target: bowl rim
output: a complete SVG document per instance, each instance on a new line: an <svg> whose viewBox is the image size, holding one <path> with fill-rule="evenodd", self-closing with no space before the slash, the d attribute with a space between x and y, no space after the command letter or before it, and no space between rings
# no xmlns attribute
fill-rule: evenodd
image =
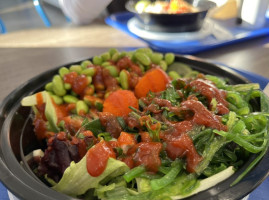
<svg viewBox="0 0 269 200"><path fill-rule="evenodd" d="M7 155L3 151L3 142L6 142L6 147L10 148L8 153L12 153L11 145L8 142L9 136L4 133L9 127L10 121L16 111L20 106L19 101L25 96L45 85L46 81L39 84L32 84L40 80L44 81L44 76L50 76L56 73L61 66L68 66L79 63L85 59L82 60L66 64L46 71L32 78L11 92L3 101L0 106L0 179L5 186L15 195L22 199L36 199L37 197L41 200L50 199L76 199L53 190L44 184L38 181L23 169L13 154L11 154L10 159L14 161L14 166L10 167L6 162ZM232 187L226 187L236 178L235 174L239 174L244 168L239 169L232 177L229 178L215 186L205 191L201 192L186 199L186 200L199 199L204 196L211 199L216 199L220 197L224 197L236 199L242 198L255 189L269 174L269 150L268 150L260 162L260 163L256 165L240 183ZM211 73L212 74L222 72L221 76L226 77L230 74L234 79L234 81L249 82L246 78L242 76L233 70L193 56L186 56L176 55L176 59L184 63L193 65L192 67L205 73ZM218 193L218 196L210 196L210 192L214 189L220 190L220 188L224 189ZM21 172L20 176L13 171L15 168ZM201 69L202 66L208 66L210 69ZM54 196L44 196L48 193ZM28 88L27 92L21 91ZM267 170L263 169L266 165ZM243 190L247 187L248 191ZM253 172L259 172L258 174ZM257 178L254 181L253 178ZM34 87L30 89L29 87ZM20 98L16 97L20 96Z"/></svg>

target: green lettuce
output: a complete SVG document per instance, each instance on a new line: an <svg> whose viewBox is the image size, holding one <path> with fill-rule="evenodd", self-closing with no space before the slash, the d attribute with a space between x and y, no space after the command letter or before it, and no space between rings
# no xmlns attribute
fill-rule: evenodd
<svg viewBox="0 0 269 200"><path fill-rule="evenodd" d="M105 180L108 181L115 177L119 176L123 174L130 169L128 167L124 162L122 162L109 157L106 168L103 173L99 176L97 177L93 177L88 173L86 165L86 156L84 156L81 161L77 163L71 162L70 166L66 169L63 176L58 184L52 187L55 190L62 193L75 197L83 194L88 190L92 188L96 188L100 187L100 183L103 183Z"/></svg>

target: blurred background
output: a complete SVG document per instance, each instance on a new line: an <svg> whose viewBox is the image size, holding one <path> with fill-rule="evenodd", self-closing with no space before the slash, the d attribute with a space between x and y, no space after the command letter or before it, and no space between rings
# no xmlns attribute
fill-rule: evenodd
<svg viewBox="0 0 269 200"><path fill-rule="evenodd" d="M20 30L42 28L46 27L46 26L37 11L34 4L40 2L41 5L51 23L52 27L58 27L75 26L71 23L66 18L63 13L59 6L58 0L42 0L38 1L28 0L0 0L0 18L4 23L6 30L8 33ZM107 15L125 10L125 4L126 0L113 0L104 12L96 19L91 23L102 23L105 16ZM212 0L219 6L223 5L227 0Z"/></svg>

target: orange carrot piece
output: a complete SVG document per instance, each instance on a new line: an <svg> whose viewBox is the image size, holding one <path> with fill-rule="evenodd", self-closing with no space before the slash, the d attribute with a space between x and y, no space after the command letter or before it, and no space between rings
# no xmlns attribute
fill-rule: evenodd
<svg viewBox="0 0 269 200"><path fill-rule="evenodd" d="M117 141L118 141L118 145L122 147L124 145L135 145L136 143L135 136L136 135L125 132L121 132L121 133Z"/></svg>
<svg viewBox="0 0 269 200"><path fill-rule="evenodd" d="M137 98L145 97L148 93L150 91L155 92L159 92L165 90L166 88L167 82L168 84L170 80L169 78L165 72L159 68L155 68L151 70L145 73L145 74L139 81L135 88L135 94Z"/></svg>
<svg viewBox="0 0 269 200"><path fill-rule="evenodd" d="M128 107L131 106L137 109L138 109L138 101L133 92L128 90L118 90L116 91L111 93L105 100L103 106L103 112L108 112L116 116L127 116L131 111L132 110Z"/></svg>

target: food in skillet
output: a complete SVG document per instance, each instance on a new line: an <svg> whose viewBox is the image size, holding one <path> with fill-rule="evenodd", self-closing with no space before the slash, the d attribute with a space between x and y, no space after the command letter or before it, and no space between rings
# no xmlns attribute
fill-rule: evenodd
<svg viewBox="0 0 269 200"><path fill-rule="evenodd" d="M147 13L162 14L176 14L189 13L196 12L199 10L185 1L183 0L172 0L168 2L169 1L156 1L152 2L148 0L141 0L136 3L135 8L138 13L143 13L143 12Z"/></svg>
<svg viewBox="0 0 269 200"><path fill-rule="evenodd" d="M174 62L175 56L171 53L164 54L153 52L148 47L130 52L120 52L114 49L90 60L85 60L79 65L73 65L68 68L62 67L59 71L45 87L45 90L24 98L21 102L23 106L32 106L34 114L33 122L36 135L39 140L46 142L46 147L37 162L31 166L35 174L57 191L76 197L84 199L179 199L196 193L213 186L229 177L246 162L251 154L259 154L255 159L233 184L237 183L253 168L266 152L268 147L268 117L269 102L266 96L259 89L259 84L229 85L226 81L216 76L201 74L182 63ZM257 98L261 102L257 104L253 103Z"/></svg>

